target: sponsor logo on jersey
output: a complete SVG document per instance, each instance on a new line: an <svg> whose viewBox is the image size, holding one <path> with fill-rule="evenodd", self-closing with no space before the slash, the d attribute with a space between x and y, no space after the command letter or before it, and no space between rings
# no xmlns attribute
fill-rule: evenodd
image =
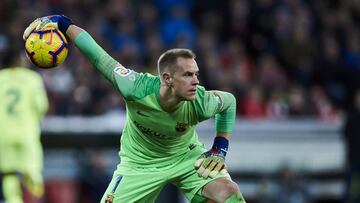
<svg viewBox="0 0 360 203"><path fill-rule="evenodd" d="M175 128L177 132L183 132L188 128L188 124L187 123L183 123L177 122L177 124Z"/></svg>
<svg viewBox="0 0 360 203"><path fill-rule="evenodd" d="M126 76L130 75L132 72L132 70L130 69L125 68L121 66L120 67L116 67L114 70L114 72L121 76L125 77Z"/></svg>
<svg viewBox="0 0 360 203"><path fill-rule="evenodd" d="M159 139L165 139L169 140L174 139L176 138L172 136L168 136L164 134L159 133L155 131L150 128L146 127L142 125L138 122L137 121L133 121L133 122L136 126L142 133L146 135L153 136Z"/></svg>

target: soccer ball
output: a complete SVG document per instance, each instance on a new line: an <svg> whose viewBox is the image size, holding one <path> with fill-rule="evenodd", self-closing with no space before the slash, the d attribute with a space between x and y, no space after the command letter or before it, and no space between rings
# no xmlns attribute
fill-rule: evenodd
<svg viewBox="0 0 360 203"><path fill-rule="evenodd" d="M57 66L62 63L66 59L68 52L68 44L66 39L64 35L58 30L54 28L47 28L37 31L33 30L27 39L25 43L25 50L27 58L36 66L42 68L52 68Z"/></svg>

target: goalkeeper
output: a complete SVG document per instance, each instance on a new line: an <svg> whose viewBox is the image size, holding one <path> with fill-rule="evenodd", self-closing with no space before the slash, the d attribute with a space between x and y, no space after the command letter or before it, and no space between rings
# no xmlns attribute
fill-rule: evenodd
<svg viewBox="0 0 360 203"><path fill-rule="evenodd" d="M121 149L119 153L121 161L114 173L113 178L100 203L142 202L146 203L154 202L165 184L170 183L178 187L190 202L206 202L210 200L229 203L245 202L236 183L231 180L225 168L225 158L228 148L229 139L234 125L236 102L232 94L220 91L207 91L199 85L198 75L199 71L193 52L187 49L172 49L167 51L160 56L158 62L158 76L154 76L148 73L139 73L131 69L127 69L105 52L86 31L72 23L70 19L64 16L56 15L35 19L24 32L24 40L34 28L39 30L49 26L55 27L65 34L76 46L97 68L112 84L126 101L127 117L121 138ZM198 123L215 116L217 135L211 150L206 150L199 141L195 128Z"/></svg>

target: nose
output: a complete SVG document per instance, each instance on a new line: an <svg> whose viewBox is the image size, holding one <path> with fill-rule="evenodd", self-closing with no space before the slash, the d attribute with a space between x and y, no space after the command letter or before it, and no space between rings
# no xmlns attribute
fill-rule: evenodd
<svg viewBox="0 0 360 203"><path fill-rule="evenodd" d="M193 85L198 85L199 83L198 75L197 77L196 75L194 76Z"/></svg>

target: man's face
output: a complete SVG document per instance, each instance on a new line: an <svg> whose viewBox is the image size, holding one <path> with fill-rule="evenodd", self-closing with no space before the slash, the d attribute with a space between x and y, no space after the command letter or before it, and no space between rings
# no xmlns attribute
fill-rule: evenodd
<svg viewBox="0 0 360 203"><path fill-rule="evenodd" d="M177 59L177 66L178 66L176 70L172 75L173 82L172 83L176 96L182 100L188 100L190 101L195 99L196 97L196 90L197 86L199 83L198 77L199 71L196 61L194 59L186 58L181 58L181 57Z"/></svg>

